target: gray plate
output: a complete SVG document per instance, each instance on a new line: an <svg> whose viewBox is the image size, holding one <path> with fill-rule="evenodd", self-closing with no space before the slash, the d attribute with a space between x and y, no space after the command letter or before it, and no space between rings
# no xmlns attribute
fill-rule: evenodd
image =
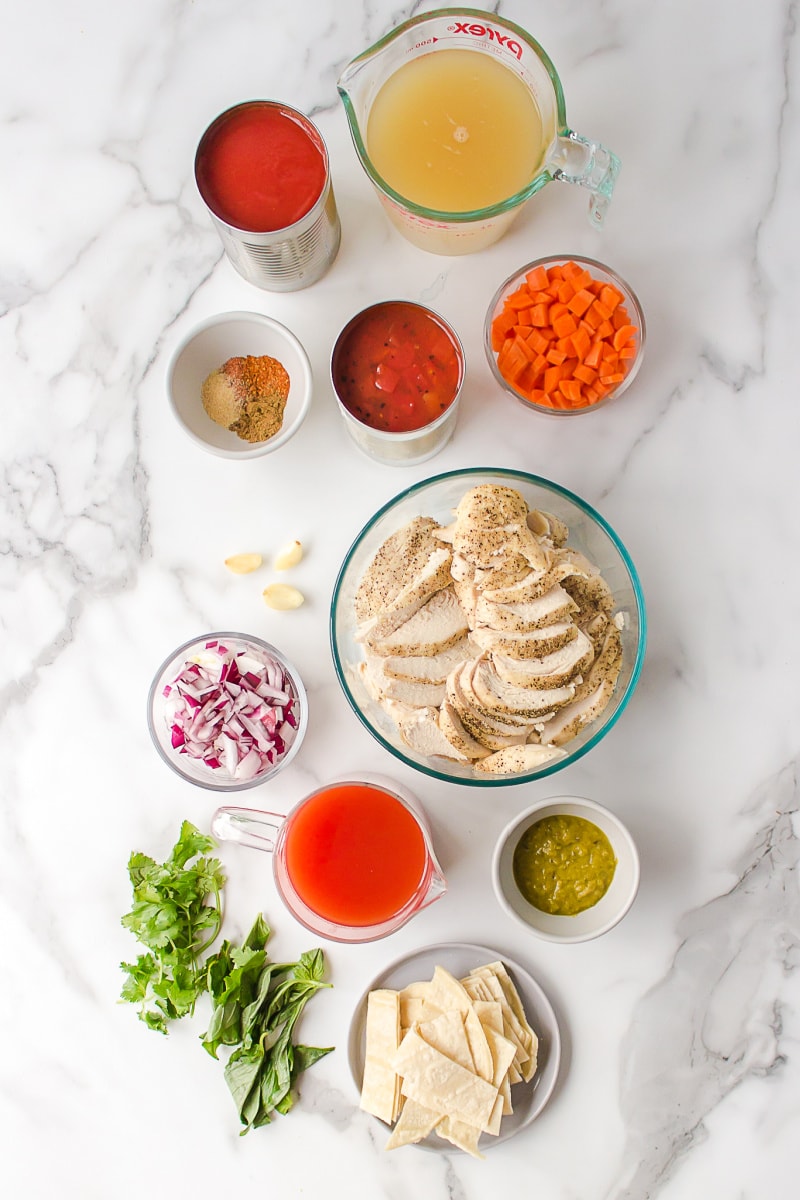
<svg viewBox="0 0 800 1200"><path fill-rule="evenodd" d="M528 1126L543 1110L555 1087L560 1065L561 1045L559 1029L552 1006L541 988L524 968L504 954L483 946L466 943L441 943L420 949L395 960L373 979L357 1004L350 1028L348 1047L349 1065L356 1086L360 1093L365 1061L365 1030L367 998L370 991L381 988L399 989L412 982L429 979L438 964L459 979L478 966L499 960L503 962L518 991L529 1022L539 1038L538 1066L532 1081L515 1084L510 1092L514 1111L503 1118L498 1136L482 1134L479 1145L481 1152L512 1137ZM416 1145L424 1148L453 1153L457 1149L436 1134L432 1134ZM389 1127L380 1122L386 1130L388 1139Z"/></svg>

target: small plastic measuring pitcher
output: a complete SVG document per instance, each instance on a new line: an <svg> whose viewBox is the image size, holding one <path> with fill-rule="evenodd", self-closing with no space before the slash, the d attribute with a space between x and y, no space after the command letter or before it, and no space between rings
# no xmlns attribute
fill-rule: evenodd
<svg viewBox="0 0 800 1200"><path fill-rule="evenodd" d="M306 928L327 939L355 944L388 936L445 893L447 884L433 850L427 823L413 796L395 784L386 787L375 777L335 782L311 793L285 816L248 808L224 807L217 810L211 823L212 836L271 853L274 880L281 899L295 918Z"/></svg>
<svg viewBox="0 0 800 1200"><path fill-rule="evenodd" d="M619 159L599 143L587 140L568 127L561 84L553 64L540 45L521 27L497 15L480 10L452 8L433 11L406 21L350 62L337 82L358 157L392 222L405 237L419 247L437 253L452 255L474 252L494 243L507 229L525 202L546 184L554 180L580 185L590 192L589 218L594 227L602 224L620 167ZM447 211L424 207L396 191L377 170L368 146L368 125L373 104L384 83L407 63L426 55L436 56L447 50L462 50L487 55L509 68L527 87L542 122L542 152L538 162L530 162L530 178L517 192L485 207L462 211Z"/></svg>

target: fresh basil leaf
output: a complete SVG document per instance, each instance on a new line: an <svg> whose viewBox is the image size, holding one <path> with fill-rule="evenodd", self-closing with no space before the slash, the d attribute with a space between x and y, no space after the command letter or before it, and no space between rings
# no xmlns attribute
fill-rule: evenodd
<svg viewBox="0 0 800 1200"><path fill-rule="evenodd" d="M295 1077L307 1069L315 1063L333 1051L336 1048L332 1046L326 1047L316 1047L299 1044L295 1044L294 1049L294 1075Z"/></svg>
<svg viewBox="0 0 800 1200"><path fill-rule="evenodd" d="M259 913L243 943L243 948L250 949L265 949L268 941L271 935L271 930L264 919L263 914Z"/></svg>
<svg viewBox="0 0 800 1200"><path fill-rule="evenodd" d="M263 1055L259 1047L255 1046L248 1050L235 1050L224 1067L224 1076L243 1124L250 1124L259 1104L260 1075L263 1067ZM255 1093L254 1099L247 1105L252 1093Z"/></svg>

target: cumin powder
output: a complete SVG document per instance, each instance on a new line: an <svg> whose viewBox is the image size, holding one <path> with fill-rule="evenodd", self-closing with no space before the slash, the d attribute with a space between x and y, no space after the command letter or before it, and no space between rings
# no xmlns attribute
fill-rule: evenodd
<svg viewBox="0 0 800 1200"><path fill-rule="evenodd" d="M212 420L236 433L242 439L249 442L260 442L274 436L282 426L290 382L287 371L277 359L265 355L257 356L233 357L209 375L202 385L201 396L204 408Z"/></svg>

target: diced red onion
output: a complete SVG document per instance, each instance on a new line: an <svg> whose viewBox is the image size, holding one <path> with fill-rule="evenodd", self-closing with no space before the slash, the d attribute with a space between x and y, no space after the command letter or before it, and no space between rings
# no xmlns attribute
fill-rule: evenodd
<svg viewBox="0 0 800 1200"><path fill-rule="evenodd" d="M172 681L163 688L165 718L173 750L204 763L208 767L241 782L255 778L279 760L289 749L295 738L298 724L297 699L291 680L279 662L256 648L233 648L210 640L194 659L187 661Z"/></svg>

